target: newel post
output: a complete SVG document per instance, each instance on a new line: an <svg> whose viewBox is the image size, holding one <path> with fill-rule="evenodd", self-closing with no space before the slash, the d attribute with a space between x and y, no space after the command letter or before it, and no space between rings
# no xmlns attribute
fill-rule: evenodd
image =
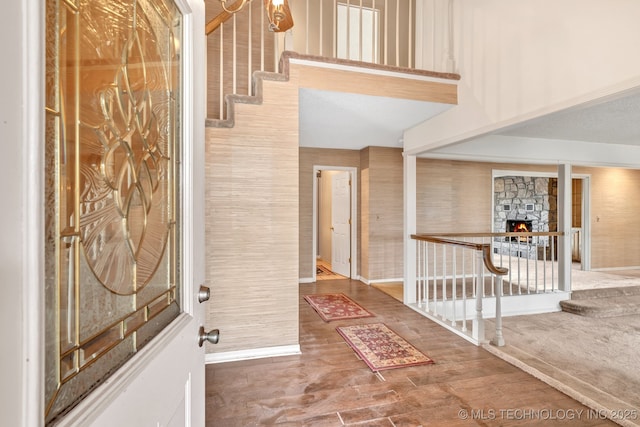
<svg viewBox="0 0 640 427"><path fill-rule="evenodd" d="M495 346L505 346L505 341L503 336L502 327L501 299L503 291L503 275L496 275L496 287L495 291L496 303L495 311L496 309L495 326L495 337L491 340L491 344Z"/></svg>

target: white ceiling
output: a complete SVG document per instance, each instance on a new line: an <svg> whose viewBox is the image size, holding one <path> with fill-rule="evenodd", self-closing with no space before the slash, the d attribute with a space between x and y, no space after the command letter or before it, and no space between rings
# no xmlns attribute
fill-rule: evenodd
<svg viewBox="0 0 640 427"><path fill-rule="evenodd" d="M640 94L633 94L621 98L592 105L574 108L567 111L557 113L531 121L497 133L503 135L536 138L555 139L613 144L640 145Z"/></svg>
<svg viewBox="0 0 640 427"><path fill-rule="evenodd" d="M613 96L601 101L581 105L505 128L488 135L484 135L467 141L436 149L423 155L426 157L514 162L546 163L567 162L578 165L601 166L612 166L640 168L640 92L636 91Z"/></svg>
<svg viewBox="0 0 640 427"><path fill-rule="evenodd" d="M394 98L308 89L300 89L299 99L300 105L299 131L300 135L300 146L307 147L350 149L359 150L368 146L402 147L403 131L416 125L452 107L453 105Z"/></svg>
<svg viewBox="0 0 640 427"><path fill-rule="evenodd" d="M576 165L599 166L612 166L640 168L640 90L610 97L604 100L577 106L499 130L491 134L436 149L420 155L425 157L483 161L541 163L569 162ZM359 150L368 146L402 147L402 132L455 106L436 103L308 89L300 89L300 146Z"/></svg>

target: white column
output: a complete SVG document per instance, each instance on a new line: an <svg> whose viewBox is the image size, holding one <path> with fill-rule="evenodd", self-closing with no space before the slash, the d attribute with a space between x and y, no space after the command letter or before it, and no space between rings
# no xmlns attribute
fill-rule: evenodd
<svg viewBox="0 0 640 427"><path fill-rule="evenodd" d="M416 303L415 287L416 281L416 242L410 236L416 233L416 212L417 208L416 195L416 155L408 155L404 153L404 177L403 186L404 208L404 292L403 300L405 304Z"/></svg>
<svg viewBox="0 0 640 427"><path fill-rule="evenodd" d="M571 291L571 267L572 263L571 246L572 206L572 168L571 164L563 164L558 164L558 190L557 209L558 231L565 234L558 238L558 290Z"/></svg>

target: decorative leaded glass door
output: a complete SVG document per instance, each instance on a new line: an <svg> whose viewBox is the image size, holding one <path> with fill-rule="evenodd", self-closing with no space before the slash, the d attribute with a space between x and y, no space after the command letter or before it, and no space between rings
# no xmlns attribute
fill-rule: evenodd
<svg viewBox="0 0 640 427"><path fill-rule="evenodd" d="M184 241L183 154L190 135L184 128L184 39L183 14L172 0L47 0L46 85L46 237L45 422L54 424L137 354L169 325L189 317L185 307L184 278L192 276L183 260ZM162 421L166 416L158 414L150 418ZM137 396L142 402L154 396Z"/></svg>

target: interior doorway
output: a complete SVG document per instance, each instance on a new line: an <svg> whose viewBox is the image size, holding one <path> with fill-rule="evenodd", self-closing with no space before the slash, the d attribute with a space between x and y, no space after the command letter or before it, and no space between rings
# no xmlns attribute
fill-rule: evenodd
<svg viewBox="0 0 640 427"><path fill-rule="evenodd" d="M331 271L348 278L357 278L357 169L349 167L321 166L314 166L313 175L313 242L312 265L313 280L317 281L318 265L330 266Z"/></svg>

